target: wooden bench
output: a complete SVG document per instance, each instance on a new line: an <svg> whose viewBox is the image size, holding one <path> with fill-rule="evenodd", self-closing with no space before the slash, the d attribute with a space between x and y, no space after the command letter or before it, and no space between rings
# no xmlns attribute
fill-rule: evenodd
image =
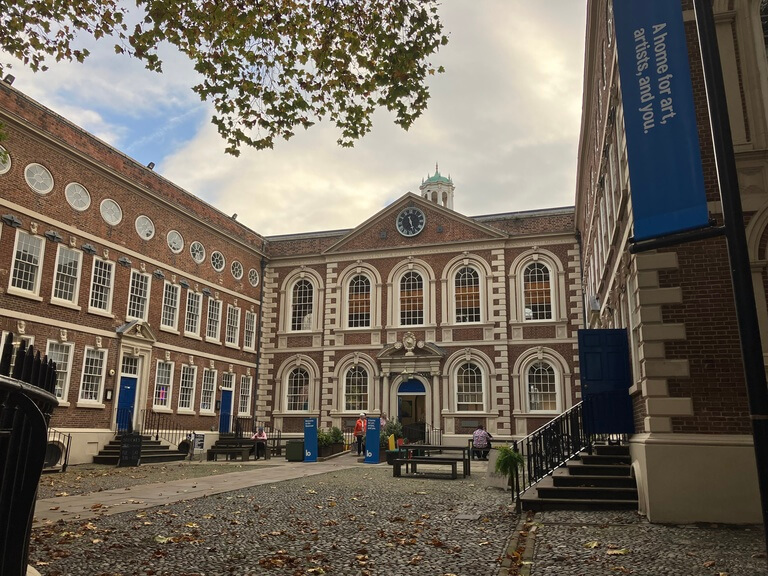
<svg viewBox="0 0 768 576"><path fill-rule="evenodd" d="M449 460L453 460L462 463L462 469L463 477L471 476L471 467L470 460L471 450L465 446L421 445L423 444L407 444L399 447L398 458L412 457L430 457L434 454L438 457ZM451 452L457 455L449 455L445 452Z"/></svg>
<svg viewBox="0 0 768 576"><path fill-rule="evenodd" d="M407 473L409 465L411 474L417 474L417 465L449 465L451 469L450 479L457 479L457 465L461 460L454 457L440 457L418 456L413 456L410 458L395 458L393 465L393 477L402 477L401 468L405 464ZM439 477L448 477L446 474Z"/></svg>
<svg viewBox="0 0 768 576"><path fill-rule="evenodd" d="M234 446L226 447L222 446L218 447L213 447L207 450L207 461L216 461L219 454L220 455L226 455L228 460L238 456L244 461L248 460L253 446Z"/></svg>

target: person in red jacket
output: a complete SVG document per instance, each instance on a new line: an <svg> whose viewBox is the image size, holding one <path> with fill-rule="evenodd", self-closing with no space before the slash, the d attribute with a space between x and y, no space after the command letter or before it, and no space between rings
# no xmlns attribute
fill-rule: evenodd
<svg viewBox="0 0 768 576"><path fill-rule="evenodd" d="M357 448L357 455L360 456L363 451L363 440L365 432L366 424L366 417L365 413L360 413L359 417L355 424L354 431L354 435L356 440Z"/></svg>

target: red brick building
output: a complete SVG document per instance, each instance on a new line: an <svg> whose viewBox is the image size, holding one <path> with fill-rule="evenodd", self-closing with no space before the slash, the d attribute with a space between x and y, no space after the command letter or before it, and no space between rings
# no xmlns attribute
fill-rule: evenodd
<svg viewBox="0 0 768 576"><path fill-rule="evenodd" d="M619 83L612 1L595 0L588 2L582 126L580 140L576 203L576 225L583 242L584 281L590 328L626 328L630 337L636 434L631 439L632 464L640 493L640 509L654 522L759 522L761 518L748 406L727 250L724 238L697 241L638 254L629 253L629 238L634 234L623 105ZM757 0L715 0L713 4L723 69L762 338L762 348L768 359L768 308L766 304L768 216L768 65L761 22L766 22L765 4ZM682 3L710 218L723 222L692 1Z"/></svg>
<svg viewBox="0 0 768 576"><path fill-rule="evenodd" d="M60 368L57 393L61 400L51 425L75 436L72 462L87 461L129 421L138 426L146 412L164 414L184 429L207 432L206 445L238 417L268 422L286 434L301 433L303 418L316 415L322 426L350 424L361 411L401 418L415 436L429 428L442 429L444 441L463 442L481 422L497 437L523 436L579 400L576 331L583 323L580 261L572 208L467 217L453 210L454 183L437 172L422 183L420 196L408 193L354 229L264 238L5 84L0 84L0 119L9 137L2 144L8 155L0 164L0 330L23 338L57 361Z"/></svg>
<svg viewBox="0 0 768 576"><path fill-rule="evenodd" d="M8 155L0 162L0 323L3 340L11 331L57 362L59 370L56 392L61 402L53 417L52 427L75 434L71 462L87 461L113 436L118 423L139 425L146 411L168 414L183 428L209 431L230 428L233 416L252 417L256 382L256 350L265 239L3 83L0 87L0 120L8 137L2 144Z"/></svg>

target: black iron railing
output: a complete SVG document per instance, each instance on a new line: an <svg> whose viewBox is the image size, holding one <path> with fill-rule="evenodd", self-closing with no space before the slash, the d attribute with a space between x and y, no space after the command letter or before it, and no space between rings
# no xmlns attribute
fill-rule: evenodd
<svg viewBox="0 0 768 576"><path fill-rule="evenodd" d="M182 441L188 440L192 430L179 424L168 414L157 413L150 410L143 410L142 425L141 434L152 437L156 440L162 440L175 447L179 447Z"/></svg>
<svg viewBox="0 0 768 576"><path fill-rule="evenodd" d="M438 445L442 444L442 429L434 427L426 423L415 423L403 425L403 435L407 443L412 444L418 444L420 443L432 445Z"/></svg>
<svg viewBox="0 0 768 576"><path fill-rule="evenodd" d="M622 443L627 441L627 436L614 434L600 435L589 435L584 432L584 417L583 402L580 402L521 440L512 442L513 448L522 454L524 462L522 470L516 471L512 479L518 502L521 494L539 482L582 451L586 451L591 454L596 442Z"/></svg>
<svg viewBox="0 0 768 576"><path fill-rule="evenodd" d="M48 429L48 439L45 456L44 469L48 471L55 470L65 472L68 465L72 436L54 429Z"/></svg>
<svg viewBox="0 0 768 576"><path fill-rule="evenodd" d="M37 354L22 341L14 355L13 334L9 334L0 355L0 574L10 576L23 576L27 569L28 549L38 483L44 466L48 436L48 423L58 401L53 394L56 381L56 364L45 358L41 359L39 350Z"/></svg>

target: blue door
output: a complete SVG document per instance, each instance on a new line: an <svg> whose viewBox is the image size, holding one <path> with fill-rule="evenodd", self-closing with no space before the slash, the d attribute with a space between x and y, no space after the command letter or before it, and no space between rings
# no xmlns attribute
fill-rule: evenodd
<svg viewBox="0 0 768 576"><path fill-rule="evenodd" d="M219 429L219 433L227 433L231 431L230 424L231 426L232 408L232 401L233 391L230 389L223 389L220 402L221 402Z"/></svg>
<svg viewBox="0 0 768 576"><path fill-rule="evenodd" d="M578 338L582 395L584 399L584 429L587 434L634 434L634 422L631 398L628 391L631 384L631 375L627 331L622 329L583 329L578 331Z"/></svg>
<svg viewBox="0 0 768 576"><path fill-rule="evenodd" d="M120 382L117 411L117 432L132 431L134 409L135 407L135 401L137 378L128 376L122 376Z"/></svg>

